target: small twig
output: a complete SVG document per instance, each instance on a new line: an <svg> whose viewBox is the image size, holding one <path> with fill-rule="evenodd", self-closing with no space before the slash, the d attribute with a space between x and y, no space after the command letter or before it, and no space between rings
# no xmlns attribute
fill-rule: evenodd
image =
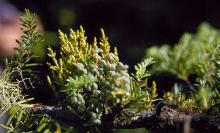
<svg viewBox="0 0 220 133"><path fill-rule="evenodd" d="M187 84L190 89L190 90L195 91L196 91L192 84L191 83L188 79L189 78L183 80L187 83Z"/></svg>
<svg viewBox="0 0 220 133"><path fill-rule="evenodd" d="M49 115L56 116L58 116L58 114L63 113L64 109L63 107L55 106L40 105L36 107L26 108L26 110L30 113L34 113L32 114L37 113L45 113Z"/></svg>

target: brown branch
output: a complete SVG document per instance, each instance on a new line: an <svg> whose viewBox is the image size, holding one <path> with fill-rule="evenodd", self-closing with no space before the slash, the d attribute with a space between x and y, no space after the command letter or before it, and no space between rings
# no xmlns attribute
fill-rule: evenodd
<svg viewBox="0 0 220 133"><path fill-rule="evenodd" d="M193 131L202 132L220 132L220 116L197 113L190 113L186 111L176 111L179 109L173 109L171 106L167 105L163 105L153 110L147 111L142 112L135 115L129 119L121 119L121 117L117 115L113 118L115 120L103 121L102 128L106 129L106 131L108 130L122 128L132 129L133 128L146 128L150 130L152 131L150 132L157 132L159 131L160 133L165 132L181 132L188 133ZM31 108L27 109L32 113L45 113L51 116L52 118L61 120L70 123L79 122L74 115L62 107L46 106L38 106L40 107Z"/></svg>
<svg viewBox="0 0 220 133"><path fill-rule="evenodd" d="M220 116L219 116L197 113L190 114L189 112L180 111L176 111L176 110L166 105L163 105L163 106L151 111L145 111L134 116L128 121L129 120L125 120L119 121L121 120L116 120L114 123L114 128L130 128L128 129L135 128L145 128L151 130L151 132L161 132L159 133L166 132L181 132L188 133L193 131L202 132L220 132Z"/></svg>
<svg viewBox="0 0 220 133"><path fill-rule="evenodd" d="M80 121L78 117L76 116L71 112L67 109L61 106L52 106L44 105L40 105L35 107L25 109L30 113L28 114L46 114L50 116L55 119L57 119L61 121L66 121L64 122L72 123L76 122L78 123Z"/></svg>
<svg viewBox="0 0 220 133"><path fill-rule="evenodd" d="M67 124L71 126L75 126L73 127L75 128L79 131L83 133L86 132L86 129L82 127L83 123L79 118L80 117L78 117L67 109L61 106L53 106L43 105L39 105L39 106L28 108L25 110L29 112L29 114L46 114L50 116L51 118L61 121L66 123L64 124Z"/></svg>

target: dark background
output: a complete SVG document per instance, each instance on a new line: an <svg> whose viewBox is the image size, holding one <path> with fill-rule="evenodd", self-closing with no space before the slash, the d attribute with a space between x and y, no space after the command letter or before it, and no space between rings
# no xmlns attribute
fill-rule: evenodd
<svg viewBox="0 0 220 133"><path fill-rule="evenodd" d="M24 8L27 8L39 15L39 16L46 31L51 32L56 32L58 28L66 31L70 28L77 29L81 24L85 28L90 41L91 41L94 36L100 36L99 28L104 28L106 33L109 38L110 44L118 47L119 55L122 61L132 66L142 59L146 48L153 45L160 45L166 43L168 43L172 45L176 43L181 35L185 32L195 32L199 23L206 21L217 28L220 27L220 2L207 0L10 0L10 2L17 7L20 11L24 11Z"/></svg>

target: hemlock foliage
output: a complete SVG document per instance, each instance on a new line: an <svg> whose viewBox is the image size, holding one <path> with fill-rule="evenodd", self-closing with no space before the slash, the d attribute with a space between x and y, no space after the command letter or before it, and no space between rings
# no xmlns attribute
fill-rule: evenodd
<svg viewBox="0 0 220 133"><path fill-rule="evenodd" d="M20 47L14 57L6 59L5 68L0 77L0 107L1 115L8 111L8 121L0 126L4 128L9 132L39 132L50 133L89 132L93 133L102 131L106 121L110 121L117 117L124 119L128 119L143 111L156 109L156 101L167 101L171 103L177 103L181 108L186 108L190 111L195 111L206 112L209 108L218 104L220 100L219 87L220 72L219 67L220 61L219 50L219 31L205 23L200 26L198 32L195 34L186 33L174 47L166 45L159 47L154 47L147 49L146 55L146 59L134 66L135 72L131 74L128 73L128 66L122 63L118 57L117 48L112 49L105 34L103 29L101 29L101 36L98 40L96 37L92 43L88 42L85 30L81 26L79 30L71 30L68 35L59 30L60 46L60 50L56 51L48 47L48 56L50 59L47 63L50 70L47 76L49 89L53 91L56 99L54 105L42 105L25 93L27 89L35 89L37 73L33 67L38 67L39 64L33 62L34 57L32 51L33 46L42 41L42 37L37 30L37 25L31 13L27 10L25 15L21 17L24 35L19 43ZM148 79L151 75L162 71L166 71L171 73L188 83L188 87L192 90L189 96L185 94L180 84L175 84L172 90L164 93L164 97L160 98L157 93L156 82L148 83ZM196 85L189 82L189 75L196 75ZM214 113L218 114L218 109L215 108Z"/></svg>

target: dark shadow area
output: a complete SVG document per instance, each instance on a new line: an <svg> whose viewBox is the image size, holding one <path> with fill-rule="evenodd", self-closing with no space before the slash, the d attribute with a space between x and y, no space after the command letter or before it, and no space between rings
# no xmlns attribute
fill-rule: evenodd
<svg viewBox="0 0 220 133"><path fill-rule="evenodd" d="M172 45L176 43L183 32L195 32L196 28L201 22L206 21L210 23L216 27L220 27L220 15L219 17L220 9L219 7L220 1L200 0L196 0L192 1L188 0L180 0L182 1L174 0L139 0L135 1L129 0L125 1L125 0L73 0L75 1L68 0L56 1L52 0L42 1L44 0L30 1L11 1L10 2L15 5L18 9L22 11L26 8L28 8L39 15L42 20L44 28L48 31L55 31L59 28L67 32L70 27L74 28L78 28L79 25L83 25L89 37L89 41L93 39L91 37L100 35L99 31L100 27L104 28L111 44L118 47L119 55L124 62L132 66L141 60L144 55L145 48L146 48L152 45L159 45L164 43L168 43Z"/></svg>

